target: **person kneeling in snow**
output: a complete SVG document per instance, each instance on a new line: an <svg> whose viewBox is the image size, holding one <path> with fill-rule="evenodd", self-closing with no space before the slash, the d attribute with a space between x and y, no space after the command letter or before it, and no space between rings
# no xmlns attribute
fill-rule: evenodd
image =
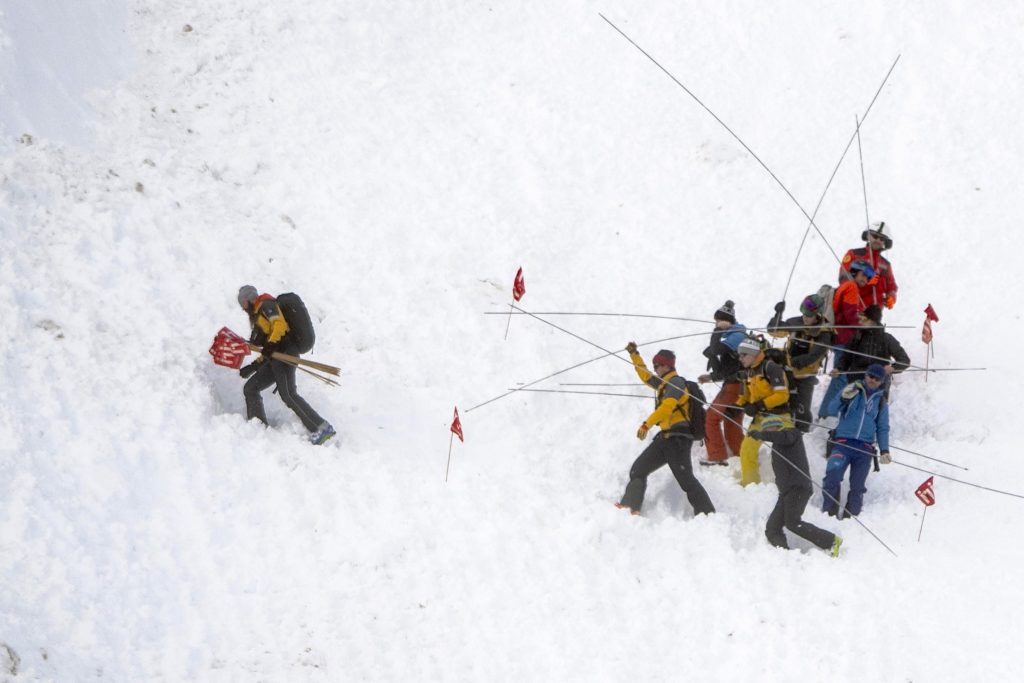
<svg viewBox="0 0 1024 683"><path fill-rule="evenodd" d="M847 385L833 401L832 409L838 412L839 420L832 443L832 450L828 459L823 484L823 511L834 517L839 513L840 487L846 471L850 468L850 487L845 508L845 516L856 516L860 514L866 488L865 484L874 455L876 441L881 452L880 461L885 464L891 462L889 451L889 411L882 386L887 376L886 369L876 363L867 368L863 380Z"/></svg>
<svg viewBox="0 0 1024 683"><path fill-rule="evenodd" d="M640 514L647 485L647 476L667 464L687 497L696 514L714 514L715 509L705 489L694 475L690 451L693 441L689 420L691 412L690 399L685 380L675 372L675 356L672 351L662 350L653 357L654 375L648 370L633 341L626 346L639 378L656 390L656 409L642 422L636 437L644 441L651 426L657 425L661 430L633 464L629 474L630 479L618 507L631 509L632 514Z"/></svg>
<svg viewBox="0 0 1024 683"><path fill-rule="evenodd" d="M769 542L776 547L789 549L784 528L824 550L831 550L832 556L837 556L843 538L801 520L812 491L808 462L801 431L791 427L787 428L781 417L767 415L761 422L759 430L753 430L748 434L754 439L771 443L772 449L771 462L779 495L775 506L766 523L765 534Z"/></svg>
<svg viewBox="0 0 1024 683"><path fill-rule="evenodd" d="M244 386L243 392L245 397L248 419L256 418L267 425L267 421L261 392L275 384L282 401L296 414L311 433L310 440L315 444L322 444L335 435L335 429L310 407L296 391L296 366L271 357L275 351L296 356L303 351L288 323L276 299L268 294L258 294L256 288L246 284L238 291L238 304L247 312L252 331L249 343L262 346L262 354L253 362L239 370L241 376L248 379Z"/></svg>

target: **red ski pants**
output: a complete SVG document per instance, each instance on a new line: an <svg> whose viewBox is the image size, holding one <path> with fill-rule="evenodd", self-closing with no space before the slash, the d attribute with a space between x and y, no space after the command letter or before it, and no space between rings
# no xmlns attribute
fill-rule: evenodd
<svg viewBox="0 0 1024 683"><path fill-rule="evenodd" d="M741 383L731 382L723 385L706 414L705 433L705 444L709 461L724 461L728 458L727 446L732 455L739 455L740 447L744 437L742 424L743 414L742 410L729 407L734 405L741 393Z"/></svg>

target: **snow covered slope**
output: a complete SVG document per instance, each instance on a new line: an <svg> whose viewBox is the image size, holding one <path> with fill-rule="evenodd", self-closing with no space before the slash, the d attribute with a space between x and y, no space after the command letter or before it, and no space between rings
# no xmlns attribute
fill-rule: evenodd
<svg viewBox="0 0 1024 683"><path fill-rule="evenodd" d="M0 371L0 661L0 676L18 680L737 680L1010 680L1017 677L1021 500L939 479L920 543L919 469L1024 494L1024 466L1017 454L1018 243L1024 10L1018 3L723 3L671 2L384 3L92 0L73 12L54 2L0 10L0 302L7 338ZM918 366L926 361L918 330L928 302L939 312L933 367L987 367L979 372L906 373L893 391L894 444L970 468L966 472L904 452L870 481L862 522L899 555L895 557L857 523L823 518L814 497L806 518L846 537L839 562L803 545L789 553L769 547L761 531L776 494L771 483L740 489L733 471L698 472L719 512L697 520L667 470L652 475L643 518L613 508L641 445L633 436L650 400L522 392L465 412L513 388L626 344L707 331L701 323L614 317L547 317L578 337L520 315L503 342L507 310L514 271L525 267L525 310L639 313L707 319L729 297L742 323L763 325L783 291L808 222L798 206L720 124L598 15L625 31L731 127L810 213L894 59L901 58L861 129L869 214L894 226L900 301L888 320ZM302 294L318 327L314 358L343 367L341 390L299 378L300 391L340 432L326 448L307 445L301 425L268 391L271 430L246 422L238 374L212 364L206 350L220 326L246 329L234 295L241 284ZM837 253L856 245L866 217L856 144L834 178L793 274L789 306L835 276ZM537 385L632 382L635 376L622 358L605 358ZM684 374L703 372L703 336L671 341ZM448 483L444 482L452 405L461 408L466 444L455 443ZM821 433L807 438L815 478L823 472Z"/></svg>

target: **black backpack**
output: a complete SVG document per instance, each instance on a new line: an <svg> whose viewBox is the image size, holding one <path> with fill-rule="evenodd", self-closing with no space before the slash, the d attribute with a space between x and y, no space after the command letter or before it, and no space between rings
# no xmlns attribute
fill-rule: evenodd
<svg viewBox="0 0 1024 683"><path fill-rule="evenodd" d="M294 293L284 293L275 298L284 316L289 328L287 337L294 349L299 353L307 353L313 348L315 341L315 334L312 322L307 309L300 297Z"/></svg>
<svg viewBox="0 0 1024 683"><path fill-rule="evenodd" d="M697 382L686 380L686 386L687 392L690 397L689 404L690 422L690 432L695 441L703 440L705 436L706 402L705 395Z"/></svg>

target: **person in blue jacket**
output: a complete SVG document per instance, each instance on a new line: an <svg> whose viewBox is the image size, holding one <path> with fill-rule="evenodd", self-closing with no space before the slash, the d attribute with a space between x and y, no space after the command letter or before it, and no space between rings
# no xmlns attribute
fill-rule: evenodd
<svg viewBox="0 0 1024 683"><path fill-rule="evenodd" d="M830 407L838 411L839 420L832 439L832 450L828 459L823 484L823 511L832 516L838 516L841 484L847 470L850 469L850 481L844 516L856 516L860 514L866 489L865 483L878 445L881 463L891 463L889 452L889 411L883 389L887 373L880 364L872 364L866 370L863 380L848 385L834 397Z"/></svg>

